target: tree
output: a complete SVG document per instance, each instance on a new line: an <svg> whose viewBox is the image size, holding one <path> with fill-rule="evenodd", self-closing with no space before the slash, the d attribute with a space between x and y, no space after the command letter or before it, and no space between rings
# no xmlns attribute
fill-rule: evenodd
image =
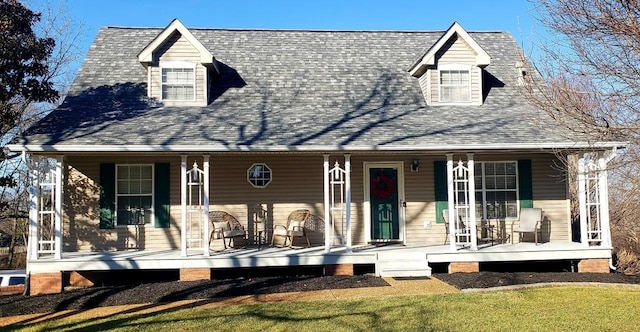
<svg viewBox="0 0 640 332"><path fill-rule="evenodd" d="M55 46L55 41L51 38L38 38L33 31L33 27L40 19L41 15L30 10L16 0L0 0L0 136L4 139L24 120L23 116L31 102L52 102L58 97L58 93L54 88L49 75L49 58ZM0 178L0 185L15 185L12 178L4 174ZM4 150L0 156L3 161L7 156Z"/></svg>
<svg viewBox="0 0 640 332"><path fill-rule="evenodd" d="M640 227L637 222L640 218L640 210L637 203L640 190L640 179L637 175L640 168L640 2L625 0L539 0L534 2L542 24L549 29L547 36L541 39L540 45L541 55L534 65L545 80L528 80L524 90L530 99L558 122L566 126L568 135L587 134L595 140L610 139L629 142L624 154L610 169L610 195L612 234L618 259L623 254L628 256L631 264L635 266L640 256Z"/></svg>
<svg viewBox="0 0 640 332"><path fill-rule="evenodd" d="M33 1L34 5L40 7L38 13L15 0L0 0L0 146L10 142L13 138L45 115L59 104L68 88L75 72L74 63L82 55L78 47L83 31L83 24L69 17L65 2L57 2L55 6L48 1ZM16 241L23 239L27 211L26 206L27 168L19 154L11 154L3 148L0 153L0 246L5 245L2 238L11 240L12 248Z"/></svg>

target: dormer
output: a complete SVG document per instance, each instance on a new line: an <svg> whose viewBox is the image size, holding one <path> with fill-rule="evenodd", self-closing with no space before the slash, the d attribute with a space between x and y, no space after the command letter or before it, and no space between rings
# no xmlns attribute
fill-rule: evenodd
<svg viewBox="0 0 640 332"><path fill-rule="evenodd" d="M208 105L211 76L217 73L216 60L210 51L206 49L178 19L174 19L154 40L139 53L138 60L147 70L148 83L147 88L148 96L157 100L166 106L204 106Z"/></svg>
<svg viewBox="0 0 640 332"><path fill-rule="evenodd" d="M454 22L450 28L421 56L409 70L410 74L418 79L424 96L428 105L481 105L483 101L483 89L482 74L483 68L490 64L490 57L462 27L459 23Z"/></svg>

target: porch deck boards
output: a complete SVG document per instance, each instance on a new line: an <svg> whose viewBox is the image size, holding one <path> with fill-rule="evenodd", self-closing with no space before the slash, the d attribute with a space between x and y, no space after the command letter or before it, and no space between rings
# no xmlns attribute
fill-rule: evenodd
<svg viewBox="0 0 640 332"><path fill-rule="evenodd" d="M611 248L603 247L582 247L580 243L572 242L550 242L537 245L529 243L481 245L476 252L465 247L452 252L449 245L430 246L408 245L368 245L354 246L351 254L343 247L333 247L330 253L326 253L323 246L305 248L251 247L244 249L229 249L222 251L211 251L209 258L204 256L201 250L190 250L187 257L182 257L180 250L159 250L100 252L63 252L61 259L52 264L53 257L49 256L29 261L29 270L33 273L55 272L51 268L61 271L93 271L127 269L169 269L192 268L236 268L325 265L336 264L375 264L380 255L394 255L400 259L404 256L426 255L429 263L464 262L499 262L545 260L575 260L611 257Z"/></svg>

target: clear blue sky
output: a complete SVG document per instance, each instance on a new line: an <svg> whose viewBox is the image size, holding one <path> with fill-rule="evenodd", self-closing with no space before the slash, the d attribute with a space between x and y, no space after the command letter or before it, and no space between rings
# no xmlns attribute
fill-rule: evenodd
<svg viewBox="0 0 640 332"><path fill-rule="evenodd" d="M225 28L362 30L445 30L456 20L468 31L481 30L510 31L526 51L530 50L532 37L541 32L533 5L526 0L364 0L24 0L25 4L32 9L47 1L55 5L65 1L71 18L83 22L85 34L81 48L85 53L101 26L166 27L172 19L178 18L188 27Z"/></svg>

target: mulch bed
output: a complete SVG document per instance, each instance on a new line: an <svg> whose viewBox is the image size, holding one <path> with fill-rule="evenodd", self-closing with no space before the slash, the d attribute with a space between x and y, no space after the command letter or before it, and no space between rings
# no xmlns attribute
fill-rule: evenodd
<svg viewBox="0 0 640 332"><path fill-rule="evenodd" d="M67 290L62 293L29 297L21 295L0 296L0 317L37 313L45 313L66 310L77 310L118 305L150 303L163 303L181 300L198 299L217 299L236 296L319 290L367 287L389 286L383 279L368 275L358 275L354 276L305 276L289 277L281 276L186 282L159 282L128 286L112 286Z"/></svg>
<svg viewBox="0 0 640 332"><path fill-rule="evenodd" d="M640 276L625 275L620 273L582 273L560 272L544 272L540 273L532 272L480 272L478 273L469 273L437 274L435 277L460 289L484 288L541 283L589 282L603 283L626 284L640 284Z"/></svg>
<svg viewBox="0 0 640 332"><path fill-rule="evenodd" d="M0 296L0 317L37 313L45 313L66 310L78 310L117 305L149 303L161 303L193 299L218 299L236 296L332 289L338 289L362 287L380 287L389 286L383 279L367 274L352 276L300 276L294 277L278 276L190 282L159 282L128 286L109 286L70 290L57 294L28 297L21 295ZM477 273L434 274L434 277L460 289L481 288L537 283L586 282L640 284L640 276L629 276L618 273L602 274L586 273L552 272L537 273L533 272L481 272Z"/></svg>

